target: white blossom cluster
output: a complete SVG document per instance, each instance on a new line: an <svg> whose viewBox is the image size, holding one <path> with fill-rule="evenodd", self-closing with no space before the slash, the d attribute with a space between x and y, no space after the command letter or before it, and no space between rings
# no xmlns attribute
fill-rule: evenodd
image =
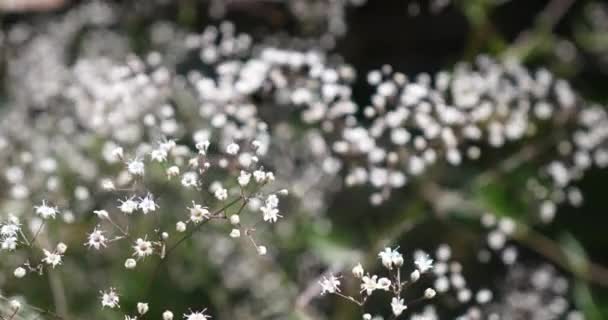
<svg viewBox="0 0 608 320"><path fill-rule="evenodd" d="M372 314L365 312L365 305L369 297L376 291L384 291L389 292L392 296L390 306L392 313L395 318L401 316L408 307L436 297L436 291L432 288L426 288L422 296L414 300L405 302L403 296L410 286L418 281L424 275L429 273L433 268L433 261L428 255L423 252L416 253L413 263L416 268L410 273L401 273L404 268L404 260L403 256L398 250L387 247L377 255L381 261L382 265L389 274L385 277L367 272L360 263L353 267L352 272L352 276L361 281L360 288L360 295L357 297L344 294L341 289L341 277L330 274L322 278L319 282L321 289L321 295L328 294L336 295L359 306L364 311L362 318L366 320L372 319Z"/></svg>

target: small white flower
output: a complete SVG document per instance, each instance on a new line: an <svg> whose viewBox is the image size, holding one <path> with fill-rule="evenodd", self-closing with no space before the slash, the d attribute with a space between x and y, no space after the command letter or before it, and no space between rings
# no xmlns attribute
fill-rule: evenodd
<svg viewBox="0 0 608 320"><path fill-rule="evenodd" d="M127 171L131 174L137 176L143 176L145 172L145 166L143 162L137 158L135 158L127 162Z"/></svg>
<svg viewBox="0 0 608 320"><path fill-rule="evenodd" d="M8 237L2 240L1 247L3 250L7 250L12 251L16 249L17 243L17 237L13 236L9 237Z"/></svg>
<svg viewBox="0 0 608 320"><path fill-rule="evenodd" d="M403 260L402 255L396 250L398 249L393 250L389 247L387 247L382 251L378 254L378 255L382 262L382 263L387 269L392 270L393 265L399 266L403 264Z"/></svg>
<svg viewBox="0 0 608 320"><path fill-rule="evenodd" d="M65 253L67 250L67 245L65 243L61 242L57 244L56 248L56 252L60 254L65 254Z"/></svg>
<svg viewBox="0 0 608 320"><path fill-rule="evenodd" d="M324 275L323 279L318 283L321 285L321 295L323 295L326 293L331 293L340 292L340 288L339 287L341 283L339 280L339 278L333 275L329 275L329 277L325 277Z"/></svg>
<svg viewBox="0 0 608 320"><path fill-rule="evenodd" d="M361 292L365 292L368 296L372 294L374 290L378 289L377 288L377 275L372 275L371 277L367 275L362 277Z"/></svg>
<svg viewBox="0 0 608 320"><path fill-rule="evenodd" d="M377 289L388 291L390 287L391 283L391 282L388 278L384 277L382 278L380 278L377 283Z"/></svg>
<svg viewBox="0 0 608 320"><path fill-rule="evenodd" d="M118 207L121 211L122 212L126 214L130 214L134 212L139 207L138 203L134 200L134 197L130 197L132 198L128 198L123 201L121 199L121 205Z"/></svg>
<svg viewBox="0 0 608 320"><path fill-rule="evenodd" d="M175 177L179 175L180 174L180 170L179 167L175 166L170 166L172 167L167 168L166 173L169 179L170 178Z"/></svg>
<svg viewBox="0 0 608 320"><path fill-rule="evenodd" d="M190 219L193 223L197 224L205 220L206 219L210 218L210 213L207 207L203 207L199 204L197 204L193 202L193 203L192 207L188 208L190 213Z"/></svg>
<svg viewBox="0 0 608 320"><path fill-rule="evenodd" d="M112 181L108 179L104 179L101 184L101 185L103 189L108 191L115 190L115 186L113 182Z"/></svg>
<svg viewBox="0 0 608 320"><path fill-rule="evenodd" d="M118 160L123 158L124 156L124 149L121 147L116 147L111 151L111 155L114 159Z"/></svg>
<svg viewBox="0 0 608 320"><path fill-rule="evenodd" d="M163 320L173 320L174 315L173 314L171 311L167 310L168 311L163 312L162 316Z"/></svg>
<svg viewBox="0 0 608 320"><path fill-rule="evenodd" d="M222 188L218 188L214 193L214 195L218 200L222 201L227 199L228 195L228 193L226 189Z"/></svg>
<svg viewBox="0 0 608 320"><path fill-rule="evenodd" d="M235 214L234 214L232 215L231 215L229 220L232 225L238 225L240 223L240 219L239 215Z"/></svg>
<svg viewBox="0 0 608 320"><path fill-rule="evenodd" d="M254 178L257 183L263 183L266 179L266 174L264 171L260 170L255 170L253 173Z"/></svg>
<svg viewBox="0 0 608 320"><path fill-rule="evenodd" d="M234 143L230 143L226 148L226 153L230 154L231 155L235 155L239 152L240 148L238 144Z"/></svg>
<svg viewBox="0 0 608 320"><path fill-rule="evenodd" d="M424 273L429 270L433 267L433 260L430 258L428 254L421 253L423 254L418 254L416 258L415 259L414 263L419 271L422 273Z"/></svg>
<svg viewBox="0 0 608 320"><path fill-rule="evenodd" d="M263 256L267 254L267 250L266 246L261 245L257 247L257 251L260 256Z"/></svg>
<svg viewBox="0 0 608 320"><path fill-rule="evenodd" d="M181 181L181 183L184 187L189 188L197 188L199 184L198 178L198 174L195 172L187 172L183 174Z"/></svg>
<svg viewBox="0 0 608 320"><path fill-rule="evenodd" d="M62 255L59 254L55 252L51 252L45 249L43 249L43 250L45 257L42 261L49 265L50 265L54 268L62 263Z"/></svg>
<svg viewBox="0 0 608 320"><path fill-rule="evenodd" d="M88 235L88 239L86 243L84 244L86 245L90 248L94 248L98 250L102 247L106 247L106 243L107 239L104 235L102 230L98 230L97 227L93 230L93 232Z"/></svg>
<svg viewBox="0 0 608 320"><path fill-rule="evenodd" d="M148 312L149 308L149 307L148 303L143 303L139 302L138 304L137 302L137 309L139 314L142 315L146 314Z"/></svg>
<svg viewBox="0 0 608 320"><path fill-rule="evenodd" d="M22 268L23 267L19 267L15 269L13 275L17 278L23 278L26 274L26 269Z"/></svg>
<svg viewBox="0 0 608 320"><path fill-rule="evenodd" d="M134 269L136 267L137 263L135 259L130 258L125 261L125 268L128 269Z"/></svg>
<svg viewBox="0 0 608 320"><path fill-rule="evenodd" d="M43 200L41 205L39 206L35 206L36 213L44 219L49 219L49 218L53 219L55 218L57 213L58 213L58 209L55 207L49 206L47 205L45 200Z"/></svg>
<svg viewBox="0 0 608 320"><path fill-rule="evenodd" d="M239 229L232 229L231 234L230 232L230 237L235 238L239 238L241 235L241 233Z"/></svg>
<svg viewBox="0 0 608 320"><path fill-rule="evenodd" d="M204 320L209 319L212 317L210 316L205 314L206 310L206 309L201 310L203 311L193 312L192 312L189 314L188 315L184 314L185 319L188 320Z"/></svg>
<svg viewBox="0 0 608 320"><path fill-rule="evenodd" d="M427 288L424 293L424 297L427 299L431 299L436 296L436 292L435 290L431 288Z"/></svg>
<svg viewBox="0 0 608 320"><path fill-rule="evenodd" d="M18 300L12 299L9 304L12 311L15 312L19 311L21 308L21 304Z"/></svg>
<svg viewBox="0 0 608 320"><path fill-rule="evenodd" d="M414 270L410 275L410 280L413 282L415 282L420 279L421 274L420 274L419 270Z"/></svg>
<svg viewBox="0 0 608 320"><path fill-rule="evenodd" d="M107 211L105 210L94 210L96 211L92 211L97 215L98 218L103 219L108 219L109 217L109 215Z"/></svg>
<svg viewBox="0 0 608 320"><path fill-rule="evenodd" d="M181 233L186 231L186 224L184 222L180 221L176 223L176 231L180 232Z"/></svg>
<svg viewBox="0 0 608 320"><path fill-rule="evenodd" d="M152 150L150 154L151 159L158 162L162 162L166 161L167 157L168 154L166 150L162 149L154 149L156 150Z"/></svg>
<svg viewBox="0 0 608 320"><path fill-rule="evenodd" d="M404 303L404 300L396 297L393 297L391 303L391 307L394 315L396 316L400 316L403 312L403 311L407 309L407 307Z"/></svg>
<svg viewBox="0 0 608 320"><path fill-rule="evenodd" d="M360 262L352 269L352 273L354 277L358 278L362 278L364 274L364 270Z"/></svg>
<svg viewBox="0 0 608 320"><path fill-rule="evenodd" d="M249 173L245 171L240 171L240 174L237 180L238 180L239 185L243 187L249 184L251 177L251 173Z"/></svg>
<svg viewBox="0 0 608 320"><path fill-rule="evenodd" d="M139 258L144 258L153 254L153 247L151 242L143 239L139 237L136 241L135 246L133 246L133 247L135 251L133 255L137 256Z"/></svg>
<svg viewBox="0 0 608 320"><path fill-rule="evenodd" d="M153 197L152 195L148 193L145 198L140 198L140 201L138 206L142 211L145 215L146 214L151 211L155 211L159 206L154 202Z"/></svg>
<svg viewBox="0 0 608 320"><path fill-rule="evenodd" d="M103 308L104 307L108 307L112 309L116 308L117 306L119 309L119 297L114 288L110 288L108 292L102 292L101 303Z"/></svg>

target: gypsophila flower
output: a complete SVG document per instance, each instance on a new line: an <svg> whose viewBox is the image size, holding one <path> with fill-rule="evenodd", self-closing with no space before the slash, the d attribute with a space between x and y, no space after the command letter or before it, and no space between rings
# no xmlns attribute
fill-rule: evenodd
<svg viewBox="0 0 608 320"><path fill-rule="evenodd" d="M163 149L156 149L151 151L150 156L151 159L158 162L163 162L167 160L167 151Z"/></svg>
<svg viewBox="0 0 608 320"><path fill-rule="evenodd" d="M15 269L13 273L16 278L23 278L26 274L26 269L22 268L23 267L19 267Z"/></svg>
<svg viewBox="0 0 608 320"><path fill-rule="evenodd" d="M131 174L135 176L143 176L145 172L145 166L143 162L137 158L135 158L127 162L127 171Z"/></svg>
<svg viewBox="0 0 608 320"><path fill-rule="evenodd" d="M134 269L136 267L137 263L135 259L130 258L125 261L125 268L128 269Z"/></svg>
<svg viewBox="0 0 608 320"><path fill-rule="evenodd" d="M143 239L142 238L138 238L135 243L135 246L133 246L134 250L134 254L133 255L138 257L139 258L144 258L153 254L154 250L153 246L151 242Z"/></svg>
<svg viewBox="0 0 608 320"><path fill-rule="evenodd" d="M196 188L197 188L199 184L198 175L196 172L187 172L182 175L181 183L184 187L191 188L189 187Z"/></svg>
<svg viewBox="0 0 608 320"><path fill-rule="evenodd" d="M192 207L188 208L188 209L190 213L190 219L193 223L197 224L205 220L210 218L210 213L207 207L203 207L202 205L192 202Z"/></svg>
<svg viewBox="0 0 608 320"><path fill-rule="evenodd" d="M341 283L340 284L339 278L335 276L330 274L328 277L324 277L318 282L321 286L321 294L330 293L340 292L340 288L339 287Z"/></svg>
<svg viewBox="0 0 608 320"><path fill-rule="evenodd" d="M404 300L396 297L393 297L391 303L391 307L392 311L395 316L400 316L403 312L403 311L407 309L407 307L404 303Z"/></svg>
<svg viewBox="0 0 608 320"><path fill-rule="evenodd" d="M119 208L122 212L126 214L130 214L134 212L139 206L138 202L134 200L134 196L129 198L128 198L123 201L121 199L121 203L119 207Z"/></svg>
<svg viewBox="0 0 608 320"><path fill-rule="evenodd" d="M428 254L422 253L416 255L416 257L414 263L419 271L422 273L424 273L431 269L433 266L433 261Z"/></svg>
<svg viewBox="0 0 608 320"><path fill-rule="evenodd" d="M84 244L90 248L94 248L98 250L102 247L106 247L106 243L107 239L104 235L102 230L97 230L97 226L88 236L87 242Z"/></svg>
<svg viewBox="0 0 608 320"><path fill-rule="evenodd" d="M398 267L402 265L403 263L403 258L401 254L397 251L397 249L394 250L388 247L381 251L378 255L381 260L383 265L388 269L392 269L394 265Z"/></svg>
<svg viewBox="0 0 608 320"><path fill-rule="evenodd" d="M352 272L353 276L354 276L357 278L362 278L364 274L365 273L363 268L361 264L362 263L358 263L354 268L353 266Z"/></svg>
<svg viewBox="0 0 608 320"><path fill-rule="evenodd" d="M232 155L236 155L239 151L240 148L238 144L234 143L230 143L226 148L226 153Z"/></svg>
<svg viewBox="0 0 608 320"><path fill-rule="evenodd" d="M51 266L54 268L62 263L62 255L56 252L51 252L43 248L43 252L45 256L42 261Z"/></svg>
<svg viewBox="0 0 608 320"><path fill-rule="evenodd" d="M206 314L205 313L207 309L203 309L202 311L192 312L189 314L184 314L184 318L187 320L202 320L211 319L212 317Z"/></svg>
<svg viewBox="0 0 608 320"><path fill-rule="evenodd" d="M166 312L163 312L162 316L163 320L173 320L174 316L172 312L168 310L164 311Z"/></svg>
<svg viewBox="0 0 608 320"><path fill-rule="evenodd" d="M245 171L240 171L240 176L239 174L238 181L239 185L243 187L248 185L250 181L251 177L251 173L249 173Z"/></svg>
<svg viewBox="0 0 608 320"><path fill-rule="evenodd" d="M107 307L113 309L118 307L119 308L120 307L119 302L119 297L114 288L110 288L109 291L105 292L105 291L100 293L102 294L101 301L102 307Z"/></svg>
<svg viewBox="0 0 608 320"><path fill-rule="evenodd" d="M180 172L180 171L179 167L175 166L172 166L166 169L166 174L168 178L179 176ZM191 185L191 184L188 180L185 185L182 179L182 184L187 187Z"/></svg>
<svg viewBox="0 0 608 320"><path fill-rule="evenodd" d="M226 200L228 196L228 193L226 189L222 188L219 188L215 190L214 194L215 198L216 198L221 201Z"/></svg>
<svg viewBox="0 0 608 320"><path fill-rule="evenodd" d="M142 315L146 314L147 313L149 309L149 305L147 303L143 303L139 302L138 304L137 302L137 309L139 314Z"/></svg>
<svg viewBox="0 0 608 320"><path fill-rule="evenodd" d="M152 195L149 192L144 198L140 198L138 206L140 210L141 209L144 214L147 214L148 212L152 212L156 210L159 207L155 202Z"/></svg>
<svg viewBox="0 0 608 320"><path fill-rule="evenodd" d="M57 213L58 213L58 209L55 207L49 206L47 205L45 200L43 200L41 205L39 206L35 206L36 213L44 219L49 219L49 218L53 219L55 218Z"/></svg>

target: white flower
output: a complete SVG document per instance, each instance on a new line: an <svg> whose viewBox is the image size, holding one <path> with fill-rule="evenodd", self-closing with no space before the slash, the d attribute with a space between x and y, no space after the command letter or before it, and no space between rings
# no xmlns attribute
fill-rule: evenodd
<svg viewBox="0 0 608 320"><path fill-rule="evenodd" d="M93 232L88 235L88 239L86 243L84 244L86 245L90 248L94 248L98 250L102 247L106 247L106 243L107 239L106 238L103 234L103 230L98 230L97 227L93 230Z"/></svg>
<svg viewBox="0 0 608 320"><path fill-rule="evenodd" d="M143 162L137 158L135 158L127 162L127 169L130 174L138 176L143 176L145 172L145 167Z"/></svg>
<svg viewBox="0 0 608 320"><path fill-rule="evenodd" d="M45 200L43 200L41 205L39 206L35 206L36 214L40 215L43 219L49 219L49 218L53 219L55 218L57 213L58 213L58 209L55 207L49 206L47 205Z"/></svg>
<svg viewBox="0 0 608 320"><path fill-rule="evenodd" d="M18 300L12 299L9 304L12 311L15 312L19 311L21 308L21 304Z"/></svg>
<svg viewBox="0 0 608 320"><path fill-rule="evenodd" d="M114 159L118 160L123 158L124 154L124 149L121 147L116 147L111 151L111 155Z"/></svg>
<svg viewBox="0 0 608 320"><path fill-rule="evenodd" d="M241 235L240 230L238 229L232 229L231 234L230 232L230 237L235 238L239 238Z"/></svg>
<svg viewBox="0 0 608 320"><path fill-rule="evenodd" d="M154 149L156 150L152 150L150 154L151 159L156 161L158 162L162 162L166 161L168 155L166 150L162 149Z"/></svg>
<svg viewBox="0 0 608 320"><path fill-rule="evenodd" d="M190 188L194 188L198 187L199 183L198 178L198 174L195 172L188 172L184 173L181 180L181 184L185 187Z"/></svg>
<svg viewBox="0 0 608 320"><path fill-rule="evenodd" d="M138 208L138 204L134 199L134 197L130 197L132 198L128 198L123 201L121 199L121 205L118 207L121 211L122 212L126 214L130 214L134 212Z"/></svg>
<svg viewBox="0 0 608 320"><path fill-rule="evenodd" d="M98 218L103 219L108 219L109 217L109 215L107 211L105 210L94 210L96 211L92 211L97 215Z"/></svg>
<svg viewBox="0 0 608 320"><path fill-rule="evenodd" d="M118 307L119 309L119 297L114 288L110 288L108 292L102 292L101 303L103 308L104 307L108 307L112 309Z"/></svg>
<svg viewBox="0 0 608 320"><path fill-rule="evenodd" d="M23 267L19 267L15 269L13 275L17 278L23 278L26 274L26 269L22 268Z"/></svg>
<svg viewBox="0 0 608 320"><path fill-rule="evenodd" d="M260 256L263 256L267 254L267 250L266 246L261 245L257 247L257 251Z"/></svg>
<svg viewBox="0 0 608 320"><path fill-rule="evenodd" d="M431 299L436 296L436 292L435 290L431 288L427 288L424 293L424 297L427 299Z"/></svg>
<svg viewBox="0 0 608 320"><path fill-rule="evenodd" d="M273 223L277 221L279 217L283 217L282 216L278 214L278 209L265 206L263 206L259 209L262 211L263 215L263 220L268 222Z"/></svg>
<svg viewBox="0 0 608 320"><path fill-rule="evenodd" d="M133 247L135 251L133 255L137 256L139 258L144 258L148 256L153 254L153 247L151 242L143 239L139 237L136 241L135 246L133 246Z"/></svg>
<svg viewBox="0 0 608 320"><path fill-rule="evenodd" d="M171 311L167 310L168 311L163 312L162 316L163 320L173 320L174 315L173 314Z"/></svg>
<svg viewBox="0 0 608 320"><path fill-rule="evenodd" d="M140 198L140 201L138 207L142 210L144 214L146 214L151 211L155 211L159 206L154 202L153 197L149 192L144 198Z"/></svg>
<svg viewBox="0 0 608 320"><path fill-rule="evenodd" d="M192 312L189 314L188 315L184 314L184 318L187 320L204 320L209 319L212 317L210 316L205 314L206 310L206 309L201 310L203 311L196 312Z"/></svg>
<svg viewBox="0 0 608 320"><path fill-rule="evenodd" d="M264 171L260 170L255 170L253 173L254 179L255 179L257 183L261 183L265 181L266 179L266 174Z"/></svg>
<svg viewBox="0 0 608 320"><path fill-rule="evenodd" d="M139 314L142 315L146 314L148 312L149 308L149 307L148 303L143 303L139 302L138 304L137 302L137 309Z"/></svg>
<svg viewBox="0 0 608 320"><path fill-rule="evenodd" d="M237 180L238 180L239 185L244 187L245 186L249 184L251 177L251 173L249 173L245 171L240 171L240 174Z"/></svg>
<svg viewBox="0 0 608 320"><path fill-rule="evenodd" d="M391 282L388 278L384 277L382 278L380 278L377 283L377 289L379 289L387 291L389 290L391 283Z"/></svg>
<svg viewBox="0 0 608 320"><path fill-rule="evenodd" d="M404 303L404 300L396 297L393 297L391 303L391 307L394 315L396 316L400 316L403 312L403 311L407 309L407 307Z"/></svg>
<svg viewBox="0 0 608 320"><path fill-rule="evenodd" d="M393 250L389 247L386 247L383 252L382 250L378 255L381 260L383 265L388 269L392 269L393 265L397 266L401 266L403 263L403 258L401 254L396 250L398 249Z"/></svg>
<svg viewBox="0 0 608 320"><path fill-rule="evenodd" d="M410 280L413 282L415 282L420 279L421 274L420 274L419 270L414 270L410 275Z"/></svg>
<svg viewBox="0 0 608 320"><path fill-rule="evenodd" d="M180 170L179 167L175 166L170 166L172 167L167 168L166 173L169 179L170 178L175 177L179 175L180 174Z"/></svg>
<svg viewBox="0 0 608 320"><path fill-rule="evenodd" d="M236 155L239 151L240 148L238 144L234 143L230 143L226 148L226 153L230 154L231 155Z"/></svg>
<svg viewBox="0 0 608 320"><path fill-rule="evenodd" d="M176 223L176 231L181 232L179 233L184 232L186 231L186 224L184 222L180 221Z"/></svg>
<svg viewBox="0 0 608 320"><path fill-rule="evenodd" d="M65 243L61 242L57 244L56 248L56 252L60 254L65 254L65 253L67 250L67 245Z"/></svg>
<svg viewBox="0 0 608 320"><path fill-rule="evenodd" d="M214 195L218 200L222 201L227 199L228 195L228 193L226 189L222 188L219 188L215 190Z"/></svg>
<svg viewBox="0 0 608 320"><path fill-rule="evenodd" d="M62 255L59 254L55 252L51 252L45 249L43 249L43 250L45 257L42 261L49 265L50 265L54 268L62 263Z"/></svg>
<svg viewBox="0 0 608 320"><path fill-rule="evenodd" d="M362 278L364 274L364 270L360 262L352 269L352 273L354 277L358 278Z"/></svg>
<svg viewBox="0 0 608 320"><path fill-rule="evenodd" d="M125 261L125 268L128 269L134 269L136 267L137 263L135 259L130 258Z"/></svg>
<svg viewBox="0 0 608 320"><path fill-rule="evenodd" d="M367 275L362 277L361 292L365 292L368 296L372 294L374 290L378 289L377 288L377 275L376 275L371 276Z"/></svg>
<svg viewBox="0 0 608 320"><path fill-rule="evenodd" d="M3 250L7 250L12 251L16 249L17 243L17 238L14 236L10 236L12 237L8 237L2 240L2 242L1 246Z"/></svg>
<svg viewBox="0 0 608 320"><path fill-rule="evenodd" d="M421 253L420 255L419 253L415 259L414 263L419 271L422 273L424 273L429 270L433 267L433 260L431 259L430 258L428 254Z"/></svg>
<svg viewBox="0 0 608 320"><path fill-rule="evenodd" d="M329 275L329 277L325 277L324 275L323 279L318 283L321 285L321 294L330 293L340 292L340 288L339 287L341 283L339 280L339 278L333 275Z"/></svg>
<svg viewBox="0 0 608 320"><path fill-rule="evenodd" d="M239 215L235 214L234 214L232 215L231 215L229 220L232 225L238 225L240 223L240 219Z"/></svg>
<svg viewBox="0 0 608 320"><path fill-rule="evenodd" d="M197 224L210 217L210 213L207 207L203 207L199 204L197 204L193 202L193 206L190 208L188 208L190 213L190 219L193 223Z"/></svg>

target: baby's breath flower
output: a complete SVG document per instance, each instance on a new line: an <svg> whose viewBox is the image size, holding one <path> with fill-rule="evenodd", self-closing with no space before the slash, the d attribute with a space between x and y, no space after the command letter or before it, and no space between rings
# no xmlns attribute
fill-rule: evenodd
<svg viewBox="0 0 608 320"><path fill-rule="evenodd" d="M391 302L391 306L393 314L397 317L401 315L403 312L403 311L407 309L407 307L404 303L404 300L396 297L393 297Z"/></svg>
<svg viewBox="0 0 608 320"><path fill-rule="evenodd" d="M57 213L58 213L58 208L47 205L45 200L43 200L41 205L39 206L35 206L36 213L44 219L49 219L49 218L53 219L55 218Z"/></svg>
<svg viewBox="0 0 608 320"><path fill-rule="evenodd" d="M358 278L362 278L364 274L364 270L360 262L352 269L352 273L354 277Z"/></svg>
<svg viewBox="0 0 608 320"><path fill-rule="evenodd" d="M134 250L135 251L133 255L138 257L139 258L144 258L153 254L154 250L153 246L151 242L143 239L142 238L138 238L135 243L135 246L133 246Z"/></svg>
<svg viewBox="0 0 608 320"><path fill-rule="evenodd" d="M173 314L171 311L167 310L164 312L163 312L162 316L163 320L173 320L174 315Z"/></svg>
<svg viewBox="0 0 608 320"><path fill-rule="evenodd" d="M119 297L114 288L110 288L107 292L101 292L102 296L101 297L101 301L102 307L107 307L111 309L118 308L120 307L119 302Z"/></svg>
<svg viewBox="0 0 608 320"><path fill-rule="evenodd" d="M433 266L433 260L430 258L428 254L421 253L423 254L418 254L416 258L415 259L414 263L419 271L422 273L424 273L431 269Z"/></svg>
<svg viewBox="0 0 608 320"><path fill-rule="evenodd" d="M137 309L139 314L142 315L146 314L148 312L149 308L149 307L148 303L144 303L140 302L138 303L137 304Z"/></svg>
<svg viewBox="0 0 608 320"><path fill-rule="evenodd" d="M137 263L135 259L130 258L125 261L125 268L128 269L134 269L136 267Z"/></svg>
<svg viewBox="0 0 608 320"><path fill-rule="evenodd" d="M143 176L145 172L145 166L143 162L137 158L135 158L127 162L127 171L131 174L135 176Z"/></svg>
<svg viewBox="0 0 608 320"><path fill-rule="evenodd" d="M121 204L119 208L122 212L126 214L130 214L134 212L139 206L138 202L134 201L134 196L129 198L128 198L123 201L121 199Z"/></svg>
<svg viewBox="0 0 608 320"><path fill-rule="evenodd" d="M106 247L106 243L107 239L104 235L102 230L98 230L97 227L88 235L88 239L85 245L86 245L90 248L94 248L98 250L102 247Z"/></svg>
<svg viewBox="0 0 608 320"><path fill-rule="evenodd" d="M210 218L210 213L207 207L203 207L202 205L193 202L193 203L192 207L188 208L190 213L190 219L193 223L197 224L205 220L206 219Z"/></svg>
<svg viewBox="0 0 608 320"><path fill-rule="evenodd" d="M226 153L232 155L236 155L239 151L240 148L238 144L234 143L230 143L226 148Z"/></svg>
<svg viewBox="0 0 608 320"><path fill-rule="evenodd" d="M184 318L187 320L205 320L213 318L205 313L207 309L203 309L202 311L192 312L189 314L184 314Z"/></svg>
<svg viewBox="0 0 608 320"><path fill-rule="evenodd" d="M318 282L321 286L321 294L330 293L340 292L340 288L339 287L341 283L340 284L339 278L333 275L329 275L328 277L324 277Z"/></svg>
<svg viewBox="0 0 608 320"><path fill-rule="evenodd" d="M218 200L222 201L227 199L228 195L228 193L226 189L222 188L218 188L214 193L214 195Z"/></svg>
<svg viewBox="0 0 608 320"><path fill-rule="evenodd" d="M180 221L176 223L176 231L181 232L179 233L184 232L186 231L186 223L185 223L181 221Z"/></svg>
<svg viewBox="0 0 608 320"><path fill-rule="evenodd" d="M22 268L23 267L19 267L15 269L13 275L17 278L23 278L26 274L26 269Z"/></svg>
<svg viewBox="0 0 608 320"><path fill-rule="evenodd" d="M45 256L42 261L51 266L54 268L62 263L62 255L56 252L51 252L43 248L43 252Z"/></svg>
<svg viewBox="0 0 608 320"><path fill-rule="evenodd" d="M239 238L241 235L241 233L239 229L232 229L231 234L230 232L230 237L235 238Z"/></svg>
<svg viewBox="0 0 608 320"><path fill-rule="evenodd" d="M141 209L144 214L146 214L149 212L154 211L159 207L155 202L152 195L149 192L144 198L140 198L138 207Z"/></svg>

